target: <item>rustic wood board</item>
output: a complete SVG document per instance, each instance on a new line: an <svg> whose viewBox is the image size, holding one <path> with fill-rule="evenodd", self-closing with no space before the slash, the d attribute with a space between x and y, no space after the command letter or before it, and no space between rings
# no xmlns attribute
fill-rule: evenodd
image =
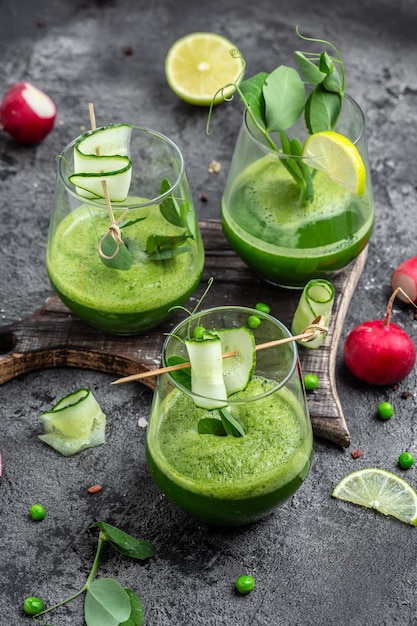
<svg viewBox="0 0 417 626"><path fill-rule="evenodd" d="M42 308L29 317L0 328L0 385L15 377L32 371L54 367L77 367L110 373L117 377L155 369L159 366L164 334L183 318L184 314L178 311L170 320L146 334L135 336L116 336L105 334L86 325L69 311L55 295L46 301ZM210 277L214 278L213 284L204 302L204 307L232 304L254 306L259 301L269 303L273 315L289 327L300 296L300 290L286 290L269 285L255 275L232 251L224 237L219 220L200 221L206 253L206 261L203 279L193 299L197 299L203 292ZM316 350L300 347L299 352L303 371L314 373L320 378L319 390L308 394L308 403L314 434L344 447L350 446L350 435L338 396L335 378L335 365L338 345L346 313L353 293L364 266L367 252L365 249L355 262L331 281L337 290L331 326L324 344ZM143 380L142 384L154 389L155 376Z"/></svg>

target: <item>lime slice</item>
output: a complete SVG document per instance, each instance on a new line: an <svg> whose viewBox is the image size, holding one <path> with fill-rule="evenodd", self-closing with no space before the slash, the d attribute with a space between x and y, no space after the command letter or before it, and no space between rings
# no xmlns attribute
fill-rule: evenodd
<svg viewBox="0 0 417 626"><path fill-rule="evenodd" d="M213 104L218 104L231 95L235 90L234 84L238 84L243 76L244 62L242 57L234 44L224 37L215 33L201 32L195 32L182 37L173 44L167 54L165 62L165 72L167 81L172 90L182 99L194 105L210 105L216 93L228 84L227 88L217 94Z"/></svg>
<svg viewBox="0 0 417 626"><path fill-rule="evenodd" d="M385 515L394 517L406 523L417 526L417 492L402 478L388 471L377 468L369 468L349 473L333 489L332 496L339 499L373 509Z"/></svg>
<svg viewBox="0 0 417 626"><path fill-rule="evenodd" d="M88 198L104 198L103 181L107 184L110 200L116 202L124 201L128 195L132 173L132 165L130 159L130 149L131 127L125 124L115 124L85 133L76 143L74 149L74 174L69 177L69 181L76 186L76 190L78 194Z"/></svg>
<svg viewBox="0 0 417 626"><path fill-rule="evenodd" d="M333 180L349 190L353 194L360 195L364 193L366 182L366 169L361 156L357 148L349 139L342 135L333 131L324 131L310 135L305 142L303 149L302 157L310 167L324 172Z"/></svg>

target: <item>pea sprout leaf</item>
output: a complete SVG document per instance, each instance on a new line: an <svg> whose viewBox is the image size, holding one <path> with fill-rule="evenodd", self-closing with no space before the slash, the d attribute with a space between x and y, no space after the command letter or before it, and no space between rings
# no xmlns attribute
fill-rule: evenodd
<svg viewBox="0 0 417 626"><path fill-rule="evenodd" d="M263 93L263 88L268 75L266 72L262 72L242 82L239 87L239 91L247 109L250 109L253 114L258 118L258 120L264 123L265 111L265 105Z"/></svg>
<svg viewBox="0 0 417 626"><path fill-rule="evenodd" d="M309 84L315 86L321 83L326 78L327 74L326 72L320 70L317 66L312 60L308 59L304 53L300 51L295 51L295 57L301 72Z"/></svg>
<svg viewBox="0 0 417 626"><path fill-rule="evenodd" d="M180 227L184 227L184 222L181 213L181 209L172 193L171 193L162 201L160 205L160 209L161 213L168 222L172 224ZM162 180L160 189L161 195L168 192L171 188L171 182L166 178Z"/></svg>
<svg viewBox="0 0 417 626"><path fill-rule="evenodd" d="M309 95L305 109L305 123L310 133L315 133L332 129L340 113L342 102L340 95L327 91L323 88L318 87Z"/></svg>
<svg viewBox="0 0 417 626"><path fill-rule="evenodd" d="M114 255L117 249L117 244L111 235L107 234L101 241L101 252L108 257L113 257L111 258L105 258L100 255L101 260L108 268L123 270L128 270L132 267L133 260L132 256L125 243L121 245L116 255Z"/></svg>
<svg viewBox="0 0 417 626"><path fill-rule="evenodd" d="M185 246L181 245L189 238L189 233L185 232L176 236L157 235L153 234L148 237L146 245L146 250L149 257L154 260L166 260L175 256L181 254L190 250L190 246Z"/></svg>
<svg viewBox="0 0 417 626"><path fill-rule="evenodd" d="M306 97L306 93L304 84L297 71L293 68L281 65L277 68L266 78L263 90L263 94L265 101L265 111L266 125L269 132L285 130L293 126L299 118L304 108Z"/></svg>
<svg viewBox="0 0 417 626"><path fill-rule="evenodd" d="M171 371L171 376L180 384L186 388L191 390L191 371L190 367L182 369ZM175 355L173 355L167 359L167 366L177 365L178 364L188 362L185 358Z"/></svg>
<svg viewBox="0 0 417 626"><path fill-rule="evenodd" d="M95 527L100 529L105 535L107 540L111 545L115 549L122 554L134 558L143 560L154 555L155 551L153 544L146 540L138 539L119 529L105 522L99 521L91 525L92 528Z"/></svg>
<svg viewBox="0 0 417 626"><path fill-rule="evenodd" d="M120 623L127 620L130 616L131 612L131 605L129 595L118 581L107 578L93 580L89 584L86 593L84 607L86 626L119 626Z"/></svg>
<svg viewBox="0 0 417 626"><path fill-rule="evenodd" d="M127 588L125 590L129 598L130 603L131 607L131 613L129 618L125 621L120 624L120 626L143 626L144 622L144 611L143 606L138 596L131 589Z"/></svg>
<svg viewBox="0 0 417 626"><path fill-rule="evenodd" d="M245 431L243 427L233 416L228 409L222 407L219 411L224 428L227 434L232 436L237 437L245 436Z"/></svg>
<svg viewBox="0 0 417 626"><path fill-rule="evenodd" d="M212 434L218 436L226 436L227 433L223 424L222 420L215 418L201 418L198 423L197 428L199 434Z"/></svg>

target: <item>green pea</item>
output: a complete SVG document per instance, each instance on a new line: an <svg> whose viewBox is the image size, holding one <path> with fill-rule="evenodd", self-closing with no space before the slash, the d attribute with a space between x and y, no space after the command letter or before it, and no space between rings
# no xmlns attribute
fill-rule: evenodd
<svg viewBox="0 0 417 626"><path fill-rule="evenodd" d="M393 405L389 402L386 401L381 403L378 406L378 412L380 419L384 420L388 420L393 416L394 412Z"/></svg>
<svg viewBox="0 0 417 626"><path fill-rule="evenodd" d="M25 599L23 605L23 609L26 614L31 615L35 615L39 613L43 610L43 604L42 600L36 597L32 596Z"/></svg>
<svg viewBox="0 0 417 626"><path fill-rule="evenodd" d="M46 511L43 505L38 503L34 504L30 507L30 512L32 519L36 521L40 521L44 519L46 515Z"/></svg>
<svg viewBox="0 0 417 626"><path fill-rule="evenodd" d="M306 374L304 377L304 383L305 389L309 391L317 389L319 384L319 380L317 376L313 374Z"/></svg>
<svg viewBox="0 0 417 626"><path fill-rule="evenodd" d="M264 303L260 302L256 304L255 308L258 310L268 314L270 313L270 306Z"/></svg>
<svg viewBox="0 0 417 626"><path fill-rule="evenodd" d="M402 469L408 469L413 466L415 461L414 457L410 452L406 451L399 456L398 461L399 464Z"/></svg>
<svg viewBox="0 0 417 626"><path fill-rule="evenodd" d="M250 315L248 319L248 326L252 329L257 329L260 325L261 324L261 320L258 316L254 315Z"/></svg>
<svg viewBox="0 0 417 626"><path fill-rule="evenodd" d="M255 585L255 581L253 577L249 575L242 575L236 579L235 584L236 589L239 593L244 595L250 593L254 589Z"/></svg>
<svg viewBox="0 0 417 626"><path fill-rule="evenodd" d="M202 339L204 338L204 334L206 330L203 326L198 326L194 329L193 334L195 339Z"/></svg>

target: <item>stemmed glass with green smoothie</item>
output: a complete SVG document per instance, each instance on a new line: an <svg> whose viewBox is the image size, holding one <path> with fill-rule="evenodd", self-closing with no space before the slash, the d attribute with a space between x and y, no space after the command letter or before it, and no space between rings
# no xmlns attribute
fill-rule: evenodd
<svg viewBox="0 0 417 626"><path fill-rule="evenodd" d="M68 145L58 158L58 172L54 206L49 230L46 261L49 278L59 298L78 316L91 325L109 333L132 334L143 332L157 325L171 315L172 307L185 303L200 282L204 261L204 250L181 152L171 139L151 129L125 124L113 124L86 132Z"/></svg>
<svg viewBox="0 0 417 626"><path fill-rule="evenodd" d="M269 514L295 493L302 484L309 470L313 452L313 437L299 364L296 344L285 326L267 313L241 306L225 306L194 313L178 325L167 338L163 347L161 372L158 376L147 432L146 452L148 465L158 487L172 502L194 517L210 524L228 526L252 523Z"/></svg>
<svg viewBox="0 0 417 626"><path fill-rule="evenodd" d="M235 86L245 107L244 118L234 151L222 200L221 219L225 235L239 256L266 281L284 287L302 288L310 279L330 277L350 264L366 246L371 235L374 222L374 209L365 134L365 120L360 106L345 93L345 71L339 51L329 42L303 37L297 32L302 39L326 45L331 52L312 53L296 51L294 55L300 70L282 65L269 74L262 72Z"/></svg>

